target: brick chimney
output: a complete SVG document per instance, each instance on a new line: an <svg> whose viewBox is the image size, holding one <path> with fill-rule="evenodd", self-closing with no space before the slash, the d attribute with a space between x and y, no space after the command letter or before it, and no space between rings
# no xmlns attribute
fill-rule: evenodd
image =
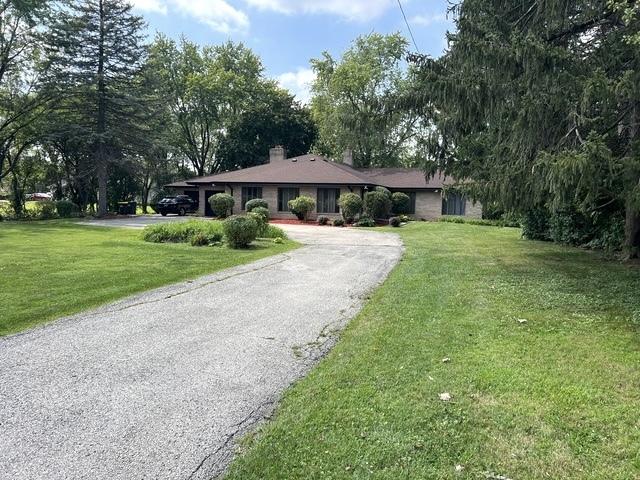
<svg viewBox="0 0 640 480"><path fill-rule="evenodd" d="M353 167L353 153L352 149L348 148L344 150L343 157L343 164L345 164Z"/></svg>
<svg viewBox="0 0 640 480"><path fill-rule="evenodd" d="M269 150L269 162L272 163L277 161L281 161L286 159L286 151L284 147L280 145L277 145Z"/></svg>

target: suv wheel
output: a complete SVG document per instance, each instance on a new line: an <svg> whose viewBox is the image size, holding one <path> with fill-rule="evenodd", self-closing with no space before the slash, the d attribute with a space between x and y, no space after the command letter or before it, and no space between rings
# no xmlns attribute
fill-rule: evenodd
<svg viewBox="0 0 640 480"><path fill-rule="evenodd" d="M186 215L186 211L185 208L181 207L178 212L179 216L184 216Z"/></svg>

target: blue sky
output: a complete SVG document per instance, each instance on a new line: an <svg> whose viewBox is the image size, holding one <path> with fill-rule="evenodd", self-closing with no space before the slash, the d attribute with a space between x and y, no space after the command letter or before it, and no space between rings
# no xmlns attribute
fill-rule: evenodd
<svg viewBox="0 0 640 480"><path fill-rule="evenodd" d="M318 57L325 50L338 57L357 36L372 32L387 33L399 31L409 37L397 0L131 0L137 13L143 15L149 24L150 34L160 31L176 39L182 34L200 44L216 44L229 39L246 44L261 57L268 76L274 78L304 101L308 98L308 84L314 78L309 66L309 59ZM445 47L445 32L453 28L446 14L447 0L402 0L403 6L420 51L438 57Z"/></svg>

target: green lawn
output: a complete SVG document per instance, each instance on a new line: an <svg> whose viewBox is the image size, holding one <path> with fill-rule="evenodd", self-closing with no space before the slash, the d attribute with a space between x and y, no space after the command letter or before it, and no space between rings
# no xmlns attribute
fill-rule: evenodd
<svg viewBox="0 0 640 480"><path fill-rule="evenodd" d="M408 248L403 260L344 333L339 343L319 366L287 392L273 421L242 442L242 454L232 465L228 479L498 479L640 479L640 269L601 260L597 254L551 244L520 240L519 230L440 223L416 223L399 230ZM453 401L442 402L438 394L450 392Z"/></svg>
<svg viewBox="0 0 640 480"><path fill-rule="evenodd" d="M154 244L141 241L141 231L121 228L106 228L83 226L67 221L42 221L20 223L0 222L0 335L14 333L64 315L70 314L145 290L195 277L286 251L294 247L295 243L288 241L278 245L268 241L257 241L252 248L245 250L232 250L226 247L192 247L186 244Z"/></svg>

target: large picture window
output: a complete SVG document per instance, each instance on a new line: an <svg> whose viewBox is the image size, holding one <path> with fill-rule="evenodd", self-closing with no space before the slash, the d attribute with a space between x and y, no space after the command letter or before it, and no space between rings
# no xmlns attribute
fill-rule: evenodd
<svg viewBox="0 0 640 480"><path fill-rule="evenodd" d="M459 194L452 193L443 198L442 203L442 215L451 215L464 216L465 214L466 201L465 197Z"/></svg>
<svg viewBox="0 0 640 480"><path fill-rule="evenodd" d="M317 213L339 213L338 199L340 195L340 189L332 188L318 188L317 193Z"/></svg>
<svg viewBox="0 0 640 480"><path fill-rule="evenodd" d="M262 199L262 187L242 187L241 202L241 210L245 210L245 206L248 201L254 199Z"/></svg>
<svg viewBox="0 0 640 480"><path fill-rule="evenodd" d="M299 197L299 188L278 188L278 212L289 212L290 210L288 204L289 201Z"/></svg>

